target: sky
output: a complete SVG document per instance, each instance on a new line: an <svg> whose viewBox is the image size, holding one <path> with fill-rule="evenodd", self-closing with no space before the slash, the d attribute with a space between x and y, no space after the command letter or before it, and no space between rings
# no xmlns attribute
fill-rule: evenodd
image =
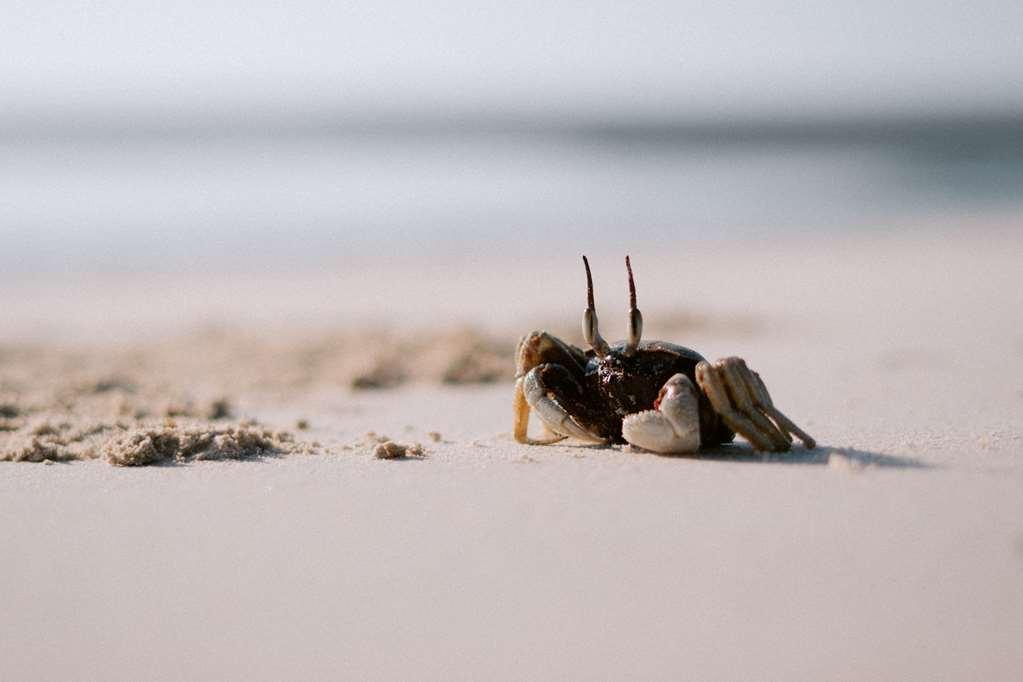
<svg viewBox="0 0 1023 682"><path fill-rule="evenodd" d="M585 2L495 2L460 0L426 3L403 0L250 2L63 1L0 2L0 126L66 125L87 119L297 117L327 110L340 117L516 116L535 119L689 120L767 118L1001 115L1023 112L1023 4L1015 0L979 0L964 2L867 0L824 2L785 0L725 2L589 0Z"/></svg>

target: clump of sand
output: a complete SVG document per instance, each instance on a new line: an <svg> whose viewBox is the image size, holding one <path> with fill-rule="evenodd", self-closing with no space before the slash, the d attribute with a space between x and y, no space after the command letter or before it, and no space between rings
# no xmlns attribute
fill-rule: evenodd
<svg viewBox="0 0 1023 682"><path fill-rule="evenodd" d="M420 458L425 456L425 450L419 442L410 444L400 443L391 440L387 440L376 445L374 449L374 456L379 459L400 459L413 457Z"/></svg>
<svg viewBox="0 0 1023 682"><path fill-rule="evenodd" d="M80 417L71 416L62 420L41 419L24 425L10 433L0 434L0 461L35 462L83 460L104 458L111 464L119 466L134 466L173 461L243 459L265 456L318 452L318 444L297 442L290 432L267 429L251 422L242 422L236 425L223 425L200 419L192 419L183 424L170 420L157 424L139 420L96 421Z"/></svg>
<svg viewBox="0 0 1023 682"><path fill-rule="evenodd" d="M32 462L57 461L66 461L81 458L69 448L63 440L37 436L28 436L15 439L7 445L3 452L0 452L0 460Z"/></svg>
<svg viewBox="0 0 1023 682"><path fill-rule="evenodd" d="M100 435L116 427L103 423L76 422L67 420L51 421L44 419L20 426L0 442L0 461L24 461L29 462L81 460L95 458L95 444Z"/></svg>
<svg viewBox="0 0 1023 682"><path fill-rule="evenodd" d="M420 458L426 456L426 451L422 444L417 442L411 443L403 443L392 440L389 436L372 431L367 431L363 437L350 444L343 445L342 450L369 452L378 459L389 459Z"/></svg>
<svg viewBox="0 0 1023 682"><path fill-rule="evenodd" d="M171 461L243 459L272 455L288 454L296 450L295 442L290 433L273 431L245 425L223 428L196 427L186 428L170 425L160 429L133 429L110 440L103 447L103 454L109 463L119 466L137 466Z"/></svg>

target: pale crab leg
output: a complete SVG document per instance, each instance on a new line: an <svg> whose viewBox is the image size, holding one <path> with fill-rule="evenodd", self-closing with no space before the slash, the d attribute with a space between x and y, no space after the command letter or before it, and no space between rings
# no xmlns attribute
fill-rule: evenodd
<svg viewBox="0 0 1023 682"><path fill-rule="evenodd" d="M741 358L729 357L718 361L715 366L719 373L725 380L728 391L736 408L749 417L757 426L762 434L766 435L771 440L775 451L786 451L790 448L792 440L790 436L782 430L763 414L755 403L747 380L749 372Z"/></svg>
<svg viewBox="0 0 1023 682"><path fill-rule="evenodd" d="M517 442L532 445L550 445L563 440L568 436L557 435L544 439L533 439L528 436L528 430L530 407L525 397L523 388L524 378L516 379L514 398L514 437ZM549 427L544 423L545 429L549 432Z"/></svg>
<svg viewBox="0 0 1023 682"><path fill-rule="evenodd" d="M522 380L521 388L523 396L529 407L536 411L538 416L545 425L556 434L594 443L607 443L606 439L600 437L590 432L581 425L550 395L539 376L541 366L530 371Z"/></svg>
<svg viewBox="0 0 1023 682"><path fill-rule="evenodd" d="M553 437L541 439L531 439L528 435L528 427L530 408L523 391L523 381L526 374L534 368L546 362L553 362L569 368L573 367L580 372L586 363L586 356L580 349L559 339L544 331L536 330L526 335L520 340L516 353L516 382L514 400L514 436L516 441L526 444L543 445L553 444L567 437L551 433L549 428L541 419L544 429Z"/></svg>
<svg viewBox="0 0 1023 682"><path fill-rule="evenodd" d="M686 375L679 373L671 377L662 388L659 394L656 408L628 415L622 420L622 436L631 444L660 454L684 454L696 452L701 444L698 400L695 387Z"/></svg>
<svg viewBox="0 0 1023 682"><path fill-rule="evenodd" d="M574 367L582 372L587 360L585 353L578 348L542 330L535 330L521 338L516 353L516 378L524 377L527 372L540 364L547 362L553 362L564 365L567 369Z"/></svg>
<svg viewBox="0 0 1023 682"><path fill-rule="evenodd" d="M728 394L723 378L717 373L716 368L705 361L701 361L697 366L695 371L697 380L701 388L707 396L715 410L730 429L743 436L751 443L755 450L766 451L774 450L774 442L765 434L761 433L759 429L749 418L734 407Z"/></svg>
<svg viewBox="0 0 1023 682"><path fill-rule="evenodd" d="M748 381L756 404L773 419L783 431L793 434L801 440L807 449L813 449L817 446L815 439L804 431L776 408L764 383L759 374L750 370L743 363L743 367L749 375Z"/></svg>
<svg viewBox="0 0 1023 682"><path fill-rule="evenodd" d="M815 440L775 408L764 383L756 373L750 370L742 358L732 357L720 360L713 365L702 361L696 368L697 380L710 400L714 408L730 428L748 439L755 449L783 452L790 449L792 440L791 434L795 434L809 450L816 446Z"/></svg>

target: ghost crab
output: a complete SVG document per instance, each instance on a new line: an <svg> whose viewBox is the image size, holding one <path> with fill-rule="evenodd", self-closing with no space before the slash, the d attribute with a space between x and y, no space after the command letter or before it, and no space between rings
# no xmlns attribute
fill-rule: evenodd
<svg viewBox="0 0 1023 682"><path fill-rule="evenodd" d="M662 454L683 454L733 441L736 432L748 440L756 451L788 452L794 434L809 449L815 448L815 441L775 407L763 381L740 357L729 357L710 363L694 350L663 341L640 342L643 318L636 302L636 292L630 258L626 257L630 300L628 340L610 346L599 334L590 267L584 255L588 305L583 317L583 333L590 350L584 351L543 331L533 331L520 341L516 355L516 368L514 438L521 443L546 445L571 437L591 443L626 443ZM545 439L533 439L527 435L530 410L534 410L551 436Z"/></svg>

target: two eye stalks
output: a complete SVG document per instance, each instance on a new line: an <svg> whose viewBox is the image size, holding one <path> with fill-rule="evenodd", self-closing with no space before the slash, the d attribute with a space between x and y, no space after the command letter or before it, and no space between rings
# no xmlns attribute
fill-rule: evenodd
<svg viewBox="0 0 1023 682"><path fill-rule="evenodd" d="M583 332L586 343L593 349L597 356L604 357L611 351L608 344L599 333L597 315L595 310L593 284L592 277L588 261L584 254L583 259L586 272L587 282L587 308L584 314L583 327ZM637 306L636 292L630 257L626 256L626 266L628 273L628 281L630 296L629 328L624 353L628 356L633 355L639 347L642 331L642 315Z"/></svg>

